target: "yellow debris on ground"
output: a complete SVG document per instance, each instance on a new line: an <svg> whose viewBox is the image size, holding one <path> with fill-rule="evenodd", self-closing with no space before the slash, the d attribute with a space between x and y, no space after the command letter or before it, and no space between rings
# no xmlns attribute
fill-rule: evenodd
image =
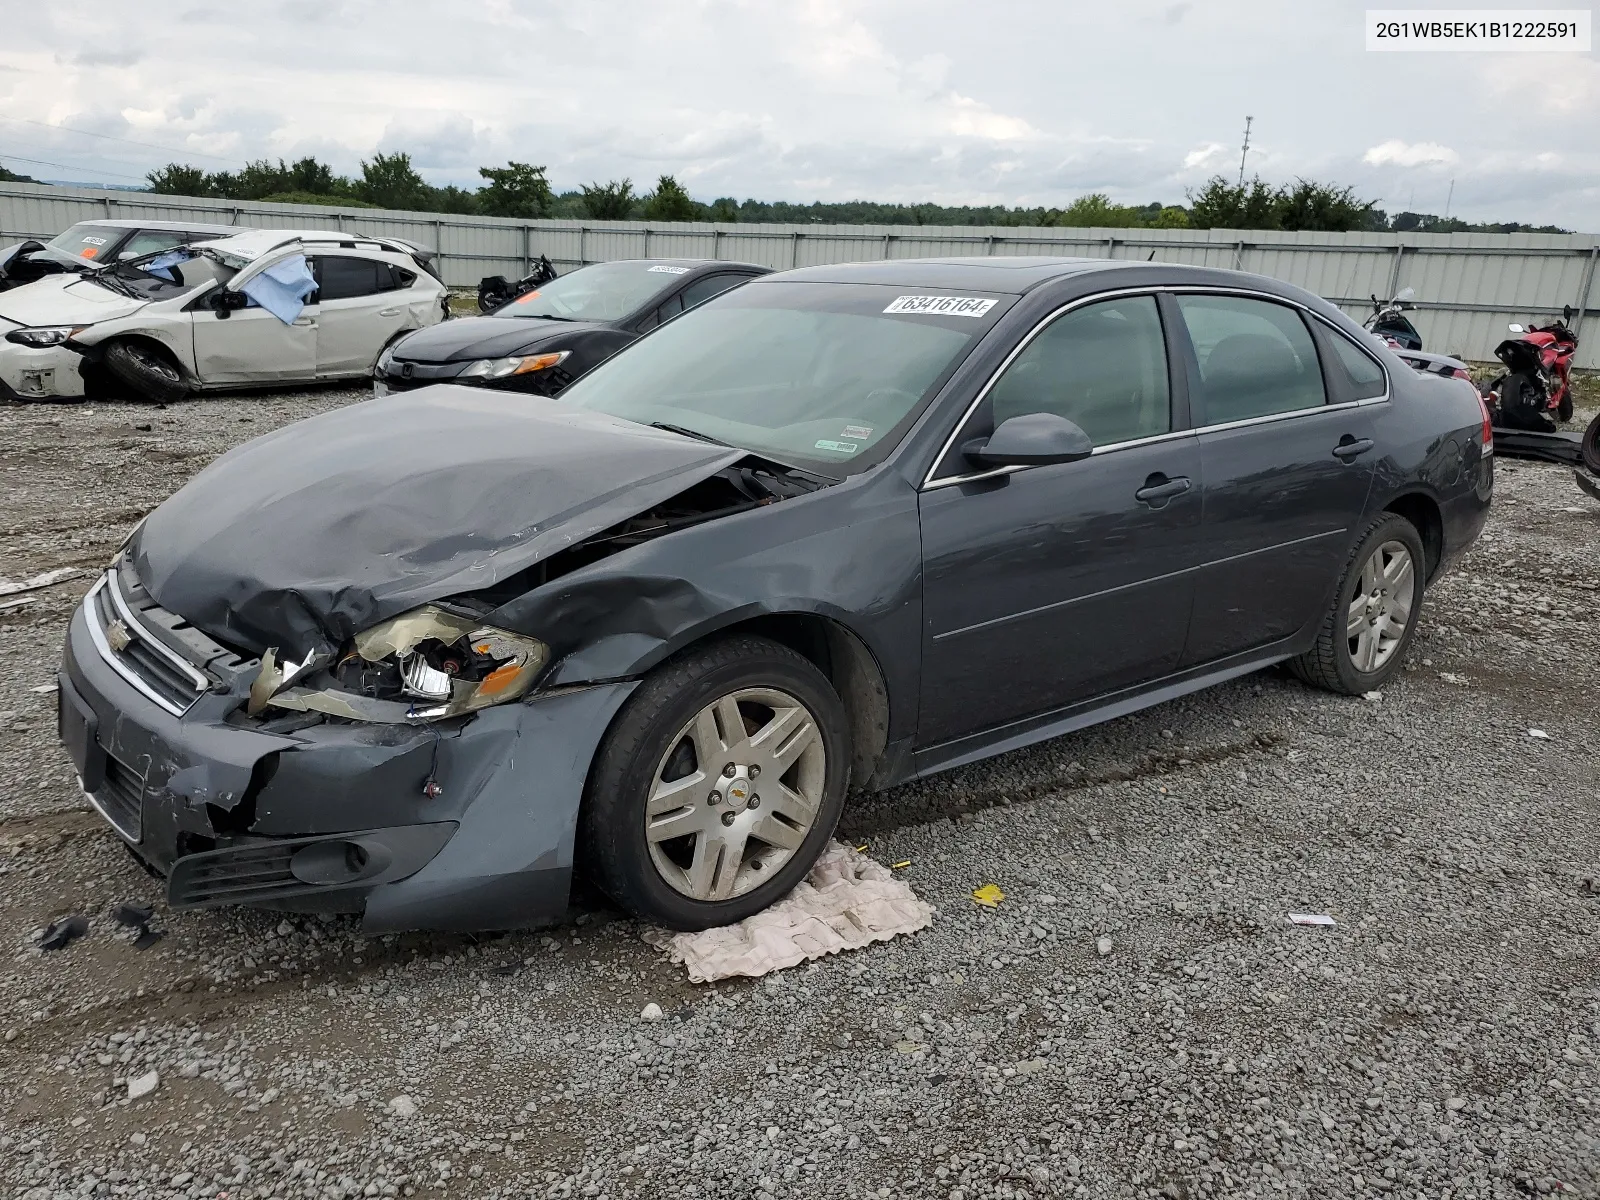
<svg viewBox="0 0 1600 1200"><path fill-rule="evenodd" d="M991 908L997 908L1001 901L1005 899L1005 894L996 884L988 883L974 890L971 894L974 901L980 905Z"/></svg>

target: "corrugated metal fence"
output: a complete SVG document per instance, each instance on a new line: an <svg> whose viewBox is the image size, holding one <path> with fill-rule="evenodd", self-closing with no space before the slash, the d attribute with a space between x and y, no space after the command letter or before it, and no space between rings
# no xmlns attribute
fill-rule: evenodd
<svg viewBox="0 0 1600 1200"><path fill-rule="evenodd" d="M1600 296L1595 282L1600 235L1284 233L1225 230L1068 229L999 227L788 225L620 222L532 221L367 209L239 202L24 184L0 184L0 246L25 237L50 237L76 222L100 218L201 221L267 227L319 228L407 238L436 247L446 283L471 288L485 274L521 275L540 253L565 270L585 263L633 257L676 256L743 260L780 269L837 262L944 255L1060 255L1161 260L1252 271L1292 282L1338 303L1358 319L1370 310L1369 295L1389 296L1405 285L1415 289L1419 311L1413 317L1429 348L1476 360L1488 360L1510 321L1548 320L1570 303L1581 344L1579 366L1600 368Z"/></svg>

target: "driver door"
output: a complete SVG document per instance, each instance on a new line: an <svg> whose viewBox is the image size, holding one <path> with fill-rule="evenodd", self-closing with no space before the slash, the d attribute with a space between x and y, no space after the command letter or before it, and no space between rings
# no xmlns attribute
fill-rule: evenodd
<svg viewBox="0 0 1600 1200"><path fill-rule="evenodd" d="M1195 435L1183 432L1183 379L1170 371L1156 297L1144 295L1105 300L1068 311L1037 329L971 414L921 495L925 620L918 745L925 748L1144 684L1176 670L1188 632L1200 533L1199 453ZM1012 416L1048 412L1076 422L1096 445L1093 456L1074 462L986 471L961 458L959 447Z"/></svg>
<svg viewBox="0 0 1600 1200"><path fill-rule="evenodd" d="M214 289L190 312L196 373L203 384L236 384L298 381L315 379L318 342L319 311L316 303L307 303L290 324L251 302L249 307L230 309L219 307L218 299L226 291L237 292L240 285L266 267L293 255L285 255L257 263L235 277L225 289Z"/></svg>

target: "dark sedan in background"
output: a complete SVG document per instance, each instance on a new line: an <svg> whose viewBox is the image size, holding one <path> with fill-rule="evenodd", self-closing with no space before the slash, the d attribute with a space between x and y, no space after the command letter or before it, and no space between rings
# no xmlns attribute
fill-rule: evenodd
<svg viewBox="0 0 1600 1200"><path fill-rule="evenodd" d="M375 393L381 395L441 382L485 386L551 396L647 331L725 291L770 271L754 264L698 259L649 259L606 262L584 266L521 295L487 315L454 320L408 335L383 354L376 367Z"/></svg>
<svg viewBox="0 0 1600 1200"><path fill-rule="evenodd" d="M640 339L545 404L451 385L345 407L270 433L221 457L150 514L72 619L60 681L61 733L95 805L168 884L175 906L249 902L360 909L369 930L506 928L561 919L575 862L640 919L689 930L739 921L792 889L828 842L850 789L881 788L1070 731L1286 660L1307 682L1351 695L1382 686L1402 665L1429 585L1467 549L1487 519L1494 477L1488 416L1470 382L1415 373L1333 306L1290 285L1247 274L1152 263L996 257L855 264L798 270L738 287Z"/></svg>

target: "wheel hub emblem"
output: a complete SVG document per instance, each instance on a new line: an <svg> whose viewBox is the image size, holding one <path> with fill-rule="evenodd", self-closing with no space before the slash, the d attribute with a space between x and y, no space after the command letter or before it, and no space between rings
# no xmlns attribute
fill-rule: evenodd
<svg viewBox="0 0 1600 1200"><path fill-rule="evenodd" d="M751 786L748 780L743 778L736 778L729 783L726 789L726 793L730 806L736 809L741 809L745 807L749 799L751 791Z"/></svg>

